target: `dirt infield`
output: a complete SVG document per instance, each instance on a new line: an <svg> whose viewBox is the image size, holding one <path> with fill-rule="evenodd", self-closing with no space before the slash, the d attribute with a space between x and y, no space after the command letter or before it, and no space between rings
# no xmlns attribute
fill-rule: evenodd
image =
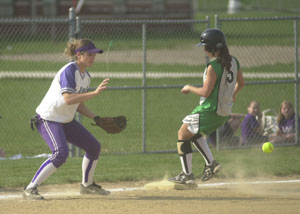
<svg viewBox="0 0 300 214"><path fill-rule="evenodd" d="M1 210L7 213L41 213L45 214L50 213L108 213L112 214L117 213L143 214L152 213L192 213L235 214L233 213L243 214L262 213L266 214L299 213L300 207L300 177L292 177L287 178L275 178L238 181L226 181L214 179L207 183L203 183L199 182L198 188L194 190L147 190L142 187L148 182L141 182L103 183L103 187L112 191L111 195L107 196L80 196L78 192L79 184L43 186L40 187L40 193L44 195L45 200L41 201L29 201L21 198L21 189L0 189L0 202Z"/></svg>

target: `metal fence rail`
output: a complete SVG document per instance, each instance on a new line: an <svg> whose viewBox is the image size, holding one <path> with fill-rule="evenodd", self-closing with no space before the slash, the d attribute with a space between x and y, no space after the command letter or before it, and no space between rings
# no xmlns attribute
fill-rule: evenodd
<svg viewBox="0 0 300 214"><path fill-rule="evenodd" d="M0 34L4 36L0 43L0 58L2 65L0 69L1 100L5 101L0 110L2 132L0 136L0 146L9 155L20 153L30 155L48 151L37 133L31 133L28 122L48 88L54 75L68 59L62 55L66 43L69 38L90 38L95 41L96 45L104 49L104 53L97 58L97 63L89 70L93 78L94 88L102 78L109 77L113 80L105 95L99 99L89 102L91 108L103 115L124 114L129 117L128 127L124 133L114 136L110 136L91 127L89 121L81 119L83 124L94 133L103 145L103 153L133 153L174 152L177 134L182 118L192 110L199 102L198 96L182 96L179 89L186 84L202 85L202 73L207 61L203 52L194 45L198 43L200 32L210 27L220 27L225 33L231 54L238 58L247 83L233 109L234 113L247 114L247 107L252 100L257 100L261 105L261 110L273 108L278 112L280 104L284 99L294 103L296 115L298 115L298 53L298 17L236 18L221 18L216 15L214 26L212 26L209 16L202 20L112 20L82 19L76 16L71 8L69 19L0 19ZM243 145L239 142L227 142L218 135L217 148L239 148L251 146L260 146L261 142L251 145ZM70 148L71 155L80 155L80 151ZM298 136L294 142L281 145L297 145ZM235 134L238 139L241 134L239 128Z"/></svg>
<svg viewBox="0 0 300 214"><path fill-rule="evenodd" d="M298 78L299 73L298 72L298 55L299 57L298 46L299 35L298 32L298 21L300 18L300 16L293 16L271 17L256 17L234 18L221 18L220 19L218 15L215 15L215 27L218 28L222 28L222 24L224 23L228 23L243 22L241 23L246 24L249 22L255 22L262 21L260 22L287 21L292 21L293 23L293 34L294 56L294 70L293 68L294 74L294 95L295 117L295 134L296 132L295 139L295 144L299 144L299 128L298 119L299 111L298 94L299 92L298 87L299 83ZM258 84L271 84L276 83L273 81L269 81L263 82L263 81ZM219 136L219 129L217 132ZM219 140L217 143L220 144Z"/></svg>

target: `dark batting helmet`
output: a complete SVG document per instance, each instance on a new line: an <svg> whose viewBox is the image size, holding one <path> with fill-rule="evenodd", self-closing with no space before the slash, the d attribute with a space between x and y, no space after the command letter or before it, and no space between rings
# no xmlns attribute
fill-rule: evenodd
<svg viewBox="0 0 300 214"><path fill-rule="evenodd" d="M214 29L207 29L201 33L200 42L198 45L199 46L206 46L206 50L210 52L213 52L217 50L226 46L226 41L224 33L221 30L213 28Z"/></svg>

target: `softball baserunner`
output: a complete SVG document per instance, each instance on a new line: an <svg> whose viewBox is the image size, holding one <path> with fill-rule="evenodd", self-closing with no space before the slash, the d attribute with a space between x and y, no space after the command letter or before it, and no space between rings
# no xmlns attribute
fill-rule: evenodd
<svg viewBox="0 0 300 214"><path fill-rule="evenodd" d="M224 33L218 29L207 29L201 34L199 46L204 46L204 50L206 54L210 59L204 72L203 79L203 87L196 87L189 85L185 85L180 91L185 94L192 93L200 96L200 103L192 112L183 119L183 123L178 132L178 137L177 148L181 163L182 171L178 176L168 179L175 183L187 185L191 187L196 187L195 180L192 170L192 148L191 144L193 144L203 157L205 161L204 173L202 176L202 181L207 181L216 173L221 169L221 165L215 161L204 137L214 131L219 127L226 122L230 113L237 94L244 85L244 81L238 60L230 55L227 47Z"/></svg>
<svg viewBox="0 0 300 214"><path fill-rule="evenodd" d="M48 91L36 110L37 115L32 120L40 134L52 151L52 156L43 163L37 171L30 183L26 186L23 192L23 197L29 199L44 199L38 192L37 187L61 166L66 160L68 156L68 149L67 142L73 144L86 152L83 158L82 165L82 182L80 188L80 194L89 194L108 195L110 192L103 189L94 182L94 174L101 148L97 139L84 127L74 119L75 113L78 112L92 120L97 116L83 103L93 98L100 94L107 86L109 79L104 79L95 90L88 92L91 80L90 74L86 70L86 68L93 65L97 53L103 53L103 50L97 49L92 41L87 39L69 41L65 53L72 58L72 61L61 68L54 78Z"/></svg>

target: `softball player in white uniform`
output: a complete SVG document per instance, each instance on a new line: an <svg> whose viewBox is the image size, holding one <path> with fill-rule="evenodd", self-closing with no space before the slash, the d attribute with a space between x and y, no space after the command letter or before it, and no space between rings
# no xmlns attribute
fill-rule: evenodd
<svg viewBox="0 0 300 214"><path fill-rule="evenodd" d="M226 122L231 111L234 100L237 93L244 85L243 77L240 69L238 60L230 55L226 43L225 36L221 30L215 29L206 29L201 35L201 42L197 46L204 46L205 52L210 59L203 76L203 87L198 88L190 85L187 85L182 88L181 92L185 94L192 93L200 96L200 105L195 108L190 115L186 116L183 120L183 124L178 132L178 137L177 148L181 163L182 171L178 176L168 179L174 183L185 184L195 188L195 179L192 170L192 149L191 145L192 143L202 155L205 161L204 173L202 176L202 181L207 181L217 172L221 169L221 165L215 161L204 137L214 131L219 127Z"/></svg>
<svg viewBox="0 0 300 214"><path fill-rule="evenodd" d="M91 80L90 74L85 69L94 63L96 53L103 53L103 51L96 48L92 41L87 39L70 41L64 53L68 55L74 60L61 68L54 78L50 87L44 98L36 109L37 114L34 118L35 125L40 134L52 151L52 156L43 163L37 171L30 183L26 186L23 193L23 197L29 199L44 199L38 192L37 187L61 166L66 160L68 156L68 150L67 141L87 152L83 157L82 166L82 183L80 189L80 194L93 194L108 195L109 191L103 190L100 185L95 184L93 179L95 170L100 152L100 144L96 138L84 127L74 119L75 113L78 112L91 119L93 119L96 115L84 105L84 102L96 96L106 89L109 79L102 81L97 88L93 91L88 92Z"/></svg>

